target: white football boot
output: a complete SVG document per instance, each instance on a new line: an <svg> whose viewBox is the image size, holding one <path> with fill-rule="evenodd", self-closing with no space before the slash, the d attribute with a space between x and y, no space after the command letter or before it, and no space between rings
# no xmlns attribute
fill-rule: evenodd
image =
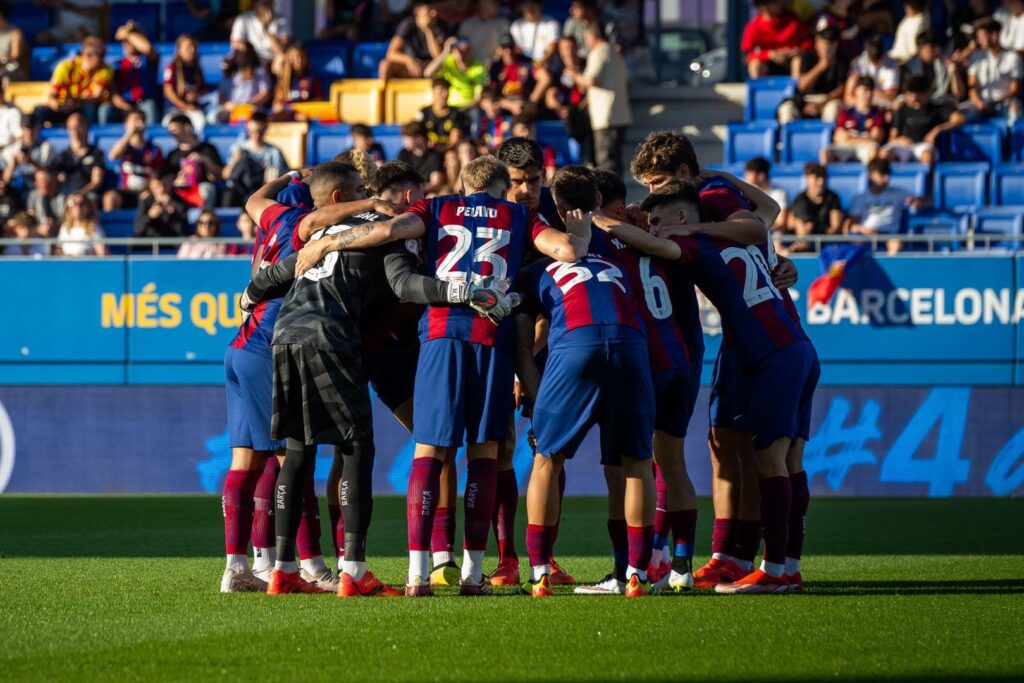
<svg viewBox="0 0 1024 683"><path fill-rule="evenodd" d="M681 574L672 570L652 585L650 590L651 594L655 594L673 592L680 593L692 590L693 586L693 576L691 572Z"/></svg>
<svg viewBox="0 0 1024 683"><path fill-rule="evenodd" d="M265 592L267 589L267 582L256 576L250 569L246 568L245 570L240 570L226 569L222 577L221 588L221 593L248 592Z"/></svg>
<svg viewBox="0 0 1024 683"><path fill-rule="evenodd" d="M613 574L609 574L598 583L578 586L574 589L575 594L588 595L625 595L626 583L617 579Z"/></svg>
<svg viewBox="0 0 1024 683"><path fill-rule="evenodd" d="M325 568L320 574L314 574L304 569L300 568L300 574L301 578L325 592L337 593L339 580L338 577L330 568Z"/></svg>

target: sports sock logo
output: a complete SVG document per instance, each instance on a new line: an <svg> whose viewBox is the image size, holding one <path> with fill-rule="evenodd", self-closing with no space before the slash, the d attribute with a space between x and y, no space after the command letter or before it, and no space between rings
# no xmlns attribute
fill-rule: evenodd
<svg viewBox="0 0 1024 683"><path fill-rule="evenodd" d="M282 484L277 486L275 500L277 509L284 510L285 508L285 504L286 486Z"/></svg>
<svg viewBox="0 0 1024 683"><path fill-rule="evenodd" d="M465 499L465 503L466 507L475 509L476 505L476 501L479 485L475 482L468 484Z"/></svg>
<svg viewBox="0 0 1024 683"><path fill-rule="evenodd" d="M430 517L430 508L433 501L433 493L428 490L424 490L421 497L421 516L426 517Z"/></svg>
<svg viewBox="0 0 1024 683"><path fill-rule="evenodd" d="M348 498L349 482L346 480L342 480L341 484L340 495L340 505L343 507L347 507L349 503L348 502Z"/></svg>

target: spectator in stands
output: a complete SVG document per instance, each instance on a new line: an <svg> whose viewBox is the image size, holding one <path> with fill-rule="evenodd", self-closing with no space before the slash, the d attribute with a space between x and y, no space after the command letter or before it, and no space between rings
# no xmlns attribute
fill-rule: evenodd
<svg viewBox="0 0 1024 683"><path fill-rule="evenodd" d="M1001 24L1000 42L1003 49L1019 52L1024 52L1024 0L1003 0L1001 7L993 13L993 18Z"/></svg>
<svg viewBox="0 0 1024 683"><path fill-rule="evenodd" d="M479 112L474 128L474 137L484 149L496 149L510 132L512 115L501 107L493 90L487 89L481 95L478 106Z"/></svg>
<svg viewBox="0 0 1024 683"><path fill-rule="evenodd" d="M322 84L311 68L306 50L300 44L292 44L287 48L274 94L272 110L274 114L274 120L307 120L304 115L292 111L292 104L314 101L322 101L324 97Z"/></svg>
<svg viewBox="0 0 1024 683"><path fill-rule="evenodd" d="M464 135L469 135L470 121L464 112L449 106L449 86L446 80L436 77L432 82L432 104L418 111L417 120L423 124L427 134L428 141L432 147L441 151L455 147Z"/></svg>
<svg viewBox="0 0 1024 683"><path fill-rule="evenodd" d="M272 105L273 91L271 77L267 71L261 64L253 48L249 46L235 51L226 62L224 68L224 75L218 95L219 103L208 115L208 123L224 123L231 119L233 110L240 105L250 105L253 111L260 111Z"/></svg>
<svg viewBox="0 0 1024 683"><path fill-rule="evenodd" d="M1024 63L1017 52L1004 50L999 41L1001 25L993 19L984 19L976 28L975 35L979 48L972 57L968 72L969 106L966 113L973 118L985 118L995 116L1006 116L1011 126L1020 115L1021 108L1020 91L1020 80L1024 75Z"/></svg>
<svg viewBox="0 0 1024 683"><path fill-rule="evenodd" d="M254 0L251 5L252 9L239 15L232 24L230 40L233 53L247 51L247 46L251 46L262 65L275 73L279 73L279 67L284 55L288 34L287 22L281 17L275 15L273 0Z"/></svg>
<svg viewBox="0 0 1024 683"><path fill-rule="evenodd" d="M424 188L424 194L437 194L446 184L446 179L444 159L441 153L429 147L427 136L427 130L421 122L413 122L403 126L401 130L403 149L399 154L397 160L407 163L415 169L426 181Z"/></svg>
<svg viewBox="0 0 1024 683"><path fill-rule="evenodd" d="M165 169L175 175L174 185L175 191L186 203L194 207L214 207L215 195L215 188L213 184L221 179L223 163L217 150L210 142L199 142L189 116L179 115L171 119L167 129L177 142L177 147L166 156Z"/></svg>
<svg viewBox="0 0 1024 683"><path fill-rule="evenodd" d="M847 224L847 233L857 235L896 235L901 232L904 213L907 207L918 208L922 202L903 189L890 186L891 170L890 163L883 159L876 159L868 165L869 190L853 198L850 207L850 214ZM899 252L901 243L897 240L887 240L887 252L891 255Z"/></svg>
<svg viewBox="0 0 1024 683"><path fill-rule="evenodd" d="M605 38L599 24L587 25L584 35L589 52L584 73L576 78L576 84L586 92L591 128L593 132L596 168L622 174L622 146L624 142L626 128L633 123L629 100L628 74L623 57L614 50Z"/></svg>
<svg viewBox="0 0 1024 683"><path fill-rule="evenodd" d="M222 202L224 206L241 206L246 198L264 184L283 175L287 170L287 163L281 150L277 147L266 142L268 119L266 115L260 112L254 112L246 124L246 139L236 143L232 146L229 159L222 172L222 176L228 187Z"/></svg>
<svg viewBox="0 0 1024 683"><path fill-rule="evenodd" d="M490 78L488 67L473 56L471 40L453 37L446 40L441 54L427 66L424 72L425 77L444 79L448 85L448 106L458 109L467 109L475 106Z"/></svg>
<svg viewBox="0 0 1024 683"><path fill-rule="evenodd" d="M20 110L8 101L2 92L3 88L0 86L0 149L6 148L14 143L20 138L23 116Z"/></svg>
<svg viewBox="0 0 1024 683"><path fill-rule="evenodd" d="M522 137L537 141L536 117L528 112L513 118L510 132L512 137ZM543 151L543 160L545 180L550 181L558 169L557 156L554 148L538 141Z"/></svg>
<svg viewBox="0 0 1024 683"><path fill-rule="evenodd" d="M510 32L510 24L507 18L501 15L500 3L496 0L480 0L476 6L477 12L465 20L459 27L459 36L463 38L468 42L470 49L470 54L468 62L477 62L486 67L496 58L500 38Z"/></svg>
<svg viewBox="0 0 1024 683"><path fill-rule="evenodd" d="M797 196L790 207L789 218L789 231L800 237L811 235L840 234L843 226L843 215L838 195L827 187L827 172L824 166L813 162L805 164L804 171L806 189ZM813 251L813 245L807 242L796 242L791 247L791 251Z"/></svg>
<svg viewBox="0 0 1024 683"><path fill-rule="evenodd" d="M542 12L542 2L538 0L525 0L520 4L521 17L512 23L510 33L521 54L536 64L545 64L554 54L557 48L557 42L560 36L560 28L558 22Z"/></svg>
<svg viewBox="0 0 1024 683"><path fill-rule="evenodd" d="M60 186L54 173L47 169L43 168L35 171L34 187L28 194L26 204L27 211L32 214L38 222L38 230L41 236L48 237L55 236L64 216L66 205L66 196L60 190Z"/></svg>
<svg viewBox="0 0 1024 683"><path fill-rule="evenodd" d="M0 179L0 224L4 223L16 213L24 209L24 203L21 194L11 188L7 183Z"/></svg>
<svg viewBox="0 0 1024 683"><path fill-rule="evenodd" d="M794 62L803 50L811 46L807 28L794 13L788 9L782 0L754 0L753 4L757 14L744 28L741 44L741 49L746 55L749 77L753 79L774 75L788 75L794 72Z"/></svg>
<svg viewBox="0 0 1024 683"><path fill-rule="evenodd" d="M58 242L56 249L57 254L71 257L92 256L106 256L106 246L100 241L106 236L100 224L95 204L86 193L74 193L69 196L63 220L57 236Z"/></svg>
<svg viewBox="0 0 1024 683"><path fill-rule="evenodd" d="M22 210L6 221L4 237L26 240L40 237L37 229L38 223L32 215ZM40 257L49 255L49 248L44 244L22 244L7 245L3 251L3 256L23 256Z"/></svg>
<svg viewBox="0 0 1024 683"><path fill-rule="evenodd" d="M112 211L124 208L135 208L140 194L147 188L149 180L161 170L163 165L163 154L160 148L146 138L146 121L140 110L130 110L125 118L125 133L110 150L109 160L120 164L120 177L117 189L108 190L103 196L103 211Z"/></svg>
<svg viewBox="0 0 1024 683"><path fill-rule="evenodd" d="M36 110L36 116L45 123L57 125L65 122L73 111L82 111L90 123L96 123L99 105L110 100L114 73L112 68L104 62L106 51L105 44L99 38L89 37L82 41L80 55L59 62L51 78L51 89L46 105L39 106Z"/></svg>
<svg viewBox="0 0 1024 683"><path fill-rule="evenodd" d="M900 80L906 91L906 84L916 77L924 78L930 92L929 99L937 104L948 102L955 103L966 98L966 89L959 70L951 59L944 58L938 37L933 31L924 31L917 36L917 54L902 66Z"/></svg>
<svg viewBox="0 0 1024 683"><path fill-rule="evenodd" d="M248 255L252 253L252 247L255 230L255 224L251 217L243 210L237 218L236 225L241 237L246 243L228 245L227 251L229 256L240 255Z"/></svg>
<svg viewBox="0 0 1024 683"><path fill-rule="evenodd" d="M228 255L228 246L222 243L218 243L211 240L220 236L220 220L216 213L205 209L196 220L196 232L189 240L181 244L177 253L177 258L190 259L205 259L220 258Z"/></svg>
<svg viewBox="0 0 1024 683"><path fill-rule="evenodd" d="M374 138L372 129L368 126L364 124L354 124L351 129L353 144L352 149L358 149L370 157L379 165L384 163L386 159L385 151L380 143L376 142Z"/></svg>
<svg viewBox="0 0 1024 683"><path fill-rule="evenodd" d="M325 25L318 35L318 39L323 40L341 39L354 43L368 36L375 3L369 3L364 0L334 0L325 3Z"/></svg>
<svg viewBox="0 0 1024 683"><path fill-rule="evenodd" d="M825 3L817 17L814 24L815 31L819 32L826 27L836 28L839 39L839 53L848 61L853 59L859 50L858 39L860 28L856 20L856 16L851 12L856 0L830 0Z"/></svg>
<svg viewBox="0 0 1024 683"><path fill-rule="evenodd" d="M803 51L793 63L793 77L797 81L795 98L784 101L779 107L778 118L783 125L799 118L820 118L826 121L834 121L841 107L846 75L849 70L849 64L839 49L839 36L837 28L827 25L816 32L812 49Z"/></svg>
<svg viewBox="0 0 1024 683"><path fill-rule="evenodd" d="M621 49L617 26L615 22L600 13L597 0L573 0L569 8L570 14L563 25L561 33L562 37L570 37L575 40L580 58L585 60L589 52L584 37L584 29L589 25L596 23L601 25L607 39L616 49Z"/></svg>
<svg viewBox="0 0 1024 683"><path fill-rule="evenodd" d="M880 36L872 36L865 41L864 52L851 64L851 70L846 82L844 101L847 106L852 106L855 102L854 90L859 79L866 76L871 78L875 85L873 100L874 104L884 109L889 109L898 93L899 83L899 65L885 54L885 49Z"/></svg>
<svg viewBox="0 0 1024 683"><path fill-rule="evenodd" d="M519 115L539 102L547 85L534 79L535 71L533 63L521 53L510 35L501 37L499 51L499 59L492 64L490 71L490 86L496 97L499 107L515 115ZM535 72L546 79L550 77L543 71Z"/></svg>
<svg viewBox="0 0 1024 683"><path fill-rule="evenodd" d="M27 78L29 55L29 49L22 30L8 21L12 10L8 1L4 0L0 2L0 76L10 81L21 81Z"/></svg>
<svg viewBox="0 0 1024 683"><path fill-rule="evenodd" d="M67 130L69 138L69 147L55 157L53 168L62 184L65 194L80 193L87 195L92 203L97 202L104 183L105 173L105 160L103 152L97 147L88 142L89 129L84 115L75 111L67 118Z"/></svg>
<svg viewBox="0 0 1024 683"><path fill-rule="evenodd" d="M551 84L545 96L545 104L550 110L555 111L563 122L567 134L578 142L581 149L581 160L585 163L593 163L593 142L585 93L577 84L577 76L582 74L583 64L577 53L575 40L571 38L561 38L558 44L558 54L547 63Z"/></svg>
<svg viewBox="0 0 1024 683"><path fill-rule="evenodd" d="M150 178L147 191L143 192L140 196L132 230L135 237L182 237L188 234L189 228L187 214L189 206L178 194L175 187L176 175L166 170L160 174Z"/></svg>
<svg viewBox="0 0 1024 683"><path fill-rule="evenodd" d="M437 13L431 4L423 0L415 0L412 16L405 19L399 24L388 46L387 52L379 67L379 77L384 80L393 77L421 77L426 66L441 54L446 39L450 34L437 18Z"/></svg>
<svg viewBox="0 0 1024 683"><path fill-rule="evenodd" d="M775 223L770 229L775 230L783 229L787 224L788 217L787 213L788 197L784 189L770 184L769 176L771 168L770 162L763 157L756 157L747 161L744 168L744 180L768 195L779 205L780 211Z"/></svg>
<svg viewBox="0 0 1024 683"><path fill-rule="evenodd" d="M822 163L859 161L864 164L868 163L877 156L880 145L884 143L886 135L885 115L880 109L872 104L874 83L870 77L860 77L855 87L855 104L843 110L836 119L836 127L833 134L834 144L821 150L820 157Z"/></svg>
<svg viewBox="0 0 1024 683"><path fill-rule="evenodd" d="M480 153L474 141L470 140L464 140L456 147L456 165L447 168L449 185L451 186L453 192L461 192L462 189L460 177L461 169L471 161L479 157Z"/></svg>
<svg viewBox="0 0 1024 683"><path fill-rule="evenodd" d="M6 147L0 155L0 163L3 167L3 178L6 183L21 190L27 190L33 186L36 171L50 166L55 158L55 153L50 143L39 138L40 122L31 115L22 115L19 139Z"/></svg>
<svg viewBox="0 0 1024 683"><path fill-rule="evenodd" d="M894 43L889 52L889 57L902 64L906 62L916 54L917 48L916 38L931 26L931 20L928 12L929 0L904 0L903 4L904 10L904 16L897 26Z"/></svg>
<svg viewBox="0 0 1024 683"><path fill-rule="evenodd" d="M185 33L177 37L173 61L165 68L162 79L164 99L167 107L162 124L167 127L174 117L180 114L186 115L191 121L196 130L202 130L205 124L205 114L201 101L208 91L198 58L198 46L195 38Z"/></svg>
<svg viewBox="0 0 1024 683"><path fill-rule="evenodd" d="M929 99L932 91L926 78L916 75L909 80L903 106L896 110L893 116L892 129L889 143L882 148L881 157L890 161L905 162L918 162L932 166L936 159L936 146L939 135L964 124L966 119L962 113L956 110L956 105L950 101L936 102Z"/></svg>
<svg viewBox="0 0 1024 683"><path fill-rule="evenodd" d="M101 32L102 19L106 9L107 0L37 0L36 4L49 8L57 12L54 26L36 36L34 43L42 45L77 42L88 36L98 36Z"/></svg>
<svg viewBox="0 0 1024 683"><path fill-rule="evenodd" d="M122 43L124 56L115 63L114 79L111 100L100 105L98 115L99 123L104 124L121 122L129 111L134 109L142 111L147 123L154 124L158 121L155 97L155 69L158 56L152 44L140 26L130 21L116 30L115 39Z"/></svg>

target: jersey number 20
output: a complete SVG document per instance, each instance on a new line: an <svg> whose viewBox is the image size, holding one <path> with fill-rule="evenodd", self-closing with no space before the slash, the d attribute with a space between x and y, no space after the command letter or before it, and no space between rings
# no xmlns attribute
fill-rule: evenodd
<svg viewBox="0 0 1024 683"><path fill-rule="evenodd" d="M744 262L744 277L743 296L747 306L751 308L762 302L775 298L782 299L780 292L774 285L766 262L763 255L758 247L751 245L745 248L735 247L730 247L723 250L720 254L727 264L736 258ZM763 277L766 285L758 288L759 273Z"/></svg>

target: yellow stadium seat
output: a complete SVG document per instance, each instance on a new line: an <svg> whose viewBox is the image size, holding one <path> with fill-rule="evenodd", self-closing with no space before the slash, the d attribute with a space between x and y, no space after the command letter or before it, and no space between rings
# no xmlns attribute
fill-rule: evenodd
<svg viewBox="0 0 1024 683"><path fill-rule="evenodd" d="M246 122L251 117L253 110L253 106L250 104L239 104L232 107L229 116L229 122L233 124L242 123Z"/></svg>
<svg viewBox="0 0 1024 683"><path fill-rule="evenodd" d="M297 114L303 115L306 119L324 122L333 122L338 120L338 111L336 107L332 102L324 101L311 101L307 102L297 102L292 105L292 110Z"/></svg>
<svg viewBox="0 0 1024 683"><path fill-rule="evenodd" d="M424 107L431 103L431 79L394 79L388 81L385 92L385 122L403 124L415 120L418 112Z"/></svg>
<svg viewBox="0 0 1024 683"><path fill-rule="evenodd" d="M308 124L304 122L278 122L269 124L266 137L268 142L280 148L290 168L298 169L305 166L306 135L308 130Z"/></svg>
<svg viewBox="0 0 1024 683"><path fill-rule="evenodd" d="M43 81L41 82L12 82L8 84L6 91L6 99L24 113L29 114L38 106L46 103L50 90L50 82Z"/></svg>
<svg viewBox="0 0 1024 683"><path fill-rule="evenodd" d="M334 106L339 121L350 124L359 123L370 125L376 125L383 122L383 108L384 82L379 79L344 79L333 82L330 92L331 102Z"/></svg>

